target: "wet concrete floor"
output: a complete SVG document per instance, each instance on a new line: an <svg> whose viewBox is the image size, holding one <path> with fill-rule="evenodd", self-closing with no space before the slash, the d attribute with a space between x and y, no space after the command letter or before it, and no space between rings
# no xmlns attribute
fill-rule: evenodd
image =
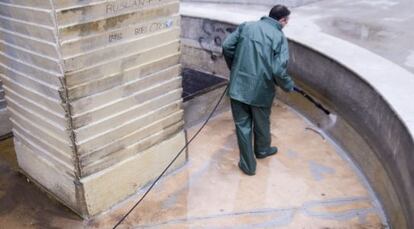
<svg viewBox="0 0 414 229"><path fill-rule="evenodd" d="M0 229L19 228L44 228L48 229L57 228L73 228L82 225L82 220L70 210L55 200L49 197L32 183L28 182L25 176L18 172L18 167L14 150L13 141L12 137L0 142Z"/></svg>
<svg viewBox="0 0 414 229"><path fill-rule="evenodd" d="M279 154L258 161L256 176L246 176L237 168L238 152L234 128L230 112L221 113L211 121L189 148L189 161L184 167L160 180L151 193L146 198L129 216L119 228L342 228L387 228L383 221L381 210L354 168L324 136L318 133L318 129L307 123L299 116L284 105L275 105L272 112L272 128L273 144L279 147ZM90 220L83 221L68 209L48 197L17 172L17 164L14 156L12 140L0 141L0 228L111 228L143 193L138 193L112 209ZM189 136L193 135L199 126L189 129Z"/></svg>

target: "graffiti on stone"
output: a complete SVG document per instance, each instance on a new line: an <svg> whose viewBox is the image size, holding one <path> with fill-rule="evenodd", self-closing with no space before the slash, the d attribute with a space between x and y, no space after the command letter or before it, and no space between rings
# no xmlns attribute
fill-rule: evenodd
<svg viewBox="0 0 414 229"><path fill-rule="evenodd" d="M208 20L203 20L202 29L202 35L198 38L198 42L201 48L210 54L212 60L215 61L219 58L223 56L218 50L220 50L223 42L227 35L234 31L235 27L231 25L227 25Z"/></svg>

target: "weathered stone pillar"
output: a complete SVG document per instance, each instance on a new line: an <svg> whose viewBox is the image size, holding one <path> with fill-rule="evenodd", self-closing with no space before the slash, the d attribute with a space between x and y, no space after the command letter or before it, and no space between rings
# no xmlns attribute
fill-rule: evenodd
<svg viewBox="0 0 414 229"><path fill-rule="evenodd" d="M0 0L0 73L4 86L12 123L16 150L19 165L26 174L65 204L84 217L94 215L112 206L132 194L157 176L184 144L183 119L179 57L179 31L178 0ZM175 167L184 164L184 155L176 162Z"/></svg>

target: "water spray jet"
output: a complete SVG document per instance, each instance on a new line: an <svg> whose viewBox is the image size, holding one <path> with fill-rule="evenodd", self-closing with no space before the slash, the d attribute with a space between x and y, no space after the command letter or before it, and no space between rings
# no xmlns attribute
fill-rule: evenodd
<svg viewBox="0 0 414 229"><path fill-rule="evenodd" d="M327 115L329 119L330 120L325 123L322 123L320 127L321 129L326 130L327 130L334 126L337 120L337 116L324 107L321 103L317 102L314 98L301 89L297 87L294 87L294 91L300 94L308 100Z"/></svg>

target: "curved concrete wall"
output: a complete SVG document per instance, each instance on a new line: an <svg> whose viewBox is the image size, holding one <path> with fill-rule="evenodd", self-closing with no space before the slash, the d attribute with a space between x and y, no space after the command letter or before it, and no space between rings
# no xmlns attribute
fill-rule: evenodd
<svg viewBox="0 0 414 229"><path fill-rule="evenodd" d="M412 228L413 203L413 184L414 172L411 165L414 161L414 142L405 125L394 111L377 90L357 74L333 60L307 47L295 42L290 42L290 52L295 58L290 65L290 71L296 82L312 94L312 96L323 102L329 109L339 117L335 124L325 130L328 135L348 153L364 174L380 200L391 224L396 228ZM280 95L283 100L315 123L322 125L328 121L326 116L298 95L291 96Z"/></svg>
<svg viewBox="0 0 414 229"><path fill-rule="evenodd" d="M290 71L296 82L339 117L325 132L342 148L347 152L364 174L380 200L386 213L390 224L394 228L414 228L414 169L412 165L414 161L414 144L411 124L407 121L411 110L409 106L404 110L389 93L386 89L392 87L404 94L405 90L394 88L399 85L403 86L399 80L410 74L389 62L362 49L333 38L319 37L314 34L304 35L305 32L287 31L290 42L291 60ZM183 10L182 26L188 29L182 32L183 65L226 77L227 71L221 55L220 42L242 19L247 20L252 18L242 17L232 21L222 18L214 21L203 9L205 19L197 17L197 12ZM279 98L322 127L329 121L328 117L298 94L287 94L279 93ZM332 59L333 50L336 46L341 49L344 56L367 58L365 67L362 63L354 63L345 58ZM396 74L392 80L383 76L388 71L392 71ZM401 100L406 102L406 97L402 96ZM404 81L408 83L413 83L409 80ZM313 36L307 40L308 36Z"/></svg>

